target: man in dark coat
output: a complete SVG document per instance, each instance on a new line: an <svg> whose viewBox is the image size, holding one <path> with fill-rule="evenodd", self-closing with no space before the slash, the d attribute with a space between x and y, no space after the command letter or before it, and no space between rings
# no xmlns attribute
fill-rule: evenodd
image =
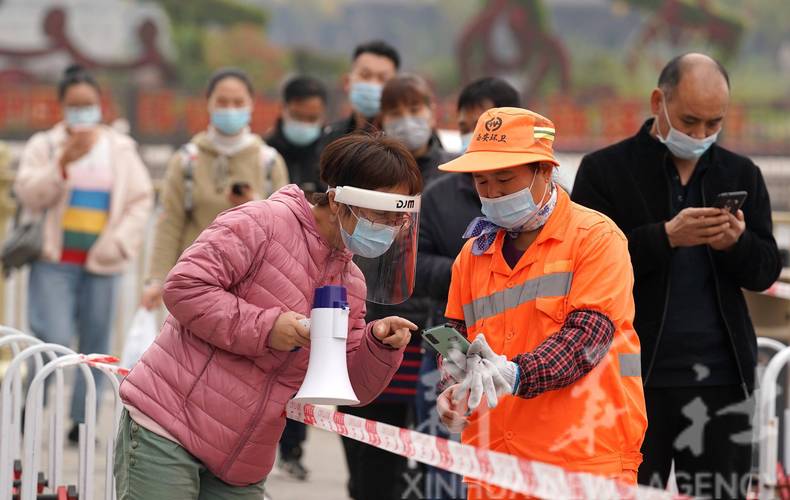
<svg viewBox="0 0 790 500"><path fill-rule="evenodd" d="M650 100L653 117L633 137L583 157L574 186L572 200L610 216L627 236L635 277L635 326L641 340L642 370L649 424L642 450L645 459L639 469L639 483L665 487L673 460L680 493L696 497L745 498L751 461L750 420L756 361L756 338L741 289L764 291L778 278L781 268L779 251L773 236L769 195L760 171L751 160L723 148L715 142L724 122L730 95L729 77L721 64L703 54L688 54L672 59L662 71ZM715 207L718 194L746 191L746 202L735 212Z"/></svg>

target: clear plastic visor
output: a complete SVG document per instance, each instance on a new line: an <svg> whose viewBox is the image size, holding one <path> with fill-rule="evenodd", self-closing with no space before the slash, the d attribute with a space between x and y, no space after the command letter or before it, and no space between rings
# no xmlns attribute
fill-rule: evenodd
<svg viewBox="0 0 790 500"><path fill-rule="evenodd" d="M409 196L342 186L330 189L335 192L335 200L343 206L338 214L343 229L351 241L346 244L354 254L354 261L365 276L367 288L367 300L375 303L389 305L402 303L410 297L414 288L419 227L420 196Z"/></svg>

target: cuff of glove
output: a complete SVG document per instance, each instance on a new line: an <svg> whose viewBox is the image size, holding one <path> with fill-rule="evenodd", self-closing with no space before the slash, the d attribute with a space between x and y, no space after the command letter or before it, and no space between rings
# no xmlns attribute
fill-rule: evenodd
<svg viewBox="0 0 790 500"><path fill-rule="evenodd" d="M517 394L520 383L521 377L521 370L520 366L516 363L512 362L510 362L515 368L515 375L514 379L515 379L512 386L512 390L511 394L515 395L516 394Z"/></svg>

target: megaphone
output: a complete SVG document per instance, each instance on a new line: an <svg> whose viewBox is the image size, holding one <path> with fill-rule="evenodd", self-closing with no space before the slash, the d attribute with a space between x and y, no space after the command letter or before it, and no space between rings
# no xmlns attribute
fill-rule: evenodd
<svg viewBox="0 0 790 500"><path fill-rule="evenodd" d="M315 289L310 321L310 348L308 368L303 383L293 400L298 402L329 405L353 405L359 402L348 377L347 364L346 344L348 333L348 320L350 311L347 299L347 291L345 287L330 285Z"/></svg>

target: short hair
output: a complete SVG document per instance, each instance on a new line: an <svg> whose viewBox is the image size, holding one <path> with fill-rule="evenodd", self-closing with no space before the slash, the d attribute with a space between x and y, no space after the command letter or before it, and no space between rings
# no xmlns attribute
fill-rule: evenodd
<svg viewBox="0 0 790 500"><path fill-rule="evenodd" d="M354 133L342 137L330 143L324 150L320 158L320 178L329 187L351 186L363 189L374 190L393 187L404 184L408 187L410 195L420 194L423 187L422 175L413 156L398 140L388 137L381 133ZM317 193L313 200L320 205L327 205L328 199L325 193Z"/></svg>
<svg viewBox="0 0 790 500"><path fill-rule="evenodd" d="M457 106L457 110L480 105L487 100L491 102L494 108L505 107L521 107L521 102L519 92L511 85L503 79L494 77L484 77L473 82L464 87L458 98Z"/></svg>
<svg viewBox="0 0 790 500"><path fill-rule="evenodd" d="M401 62L400 56L397 50L390 44L382 40L374 40L358 45L355 49L353 53L352 61L356 61L362 54L368 53L387 58L393 62L396 70L399 70Z"/></svg>
<svg viewBox="0 0 790 500"><path fill-rule="evenodd" d="M242 69L230 67L225 67L214 72L210 77L207 85L206 96L210 98L219 83L224 80L230 78L234 78L240 80L246 87L251 97L254 96L254 88L248 74Z"/></svg>
<svg viewBox="0 0 790 500"><path fill-rule="evenodd" d="M58 97L61 102L63 100L69 88L75 85L84 83L90 85L100 94L100 87L94 78L85 68L78 64L72 64L65 69L62 77L58 85Z"/></svg>
<svg viewBox="0 0 790 500"><path fill-rule="evenodd" d="M429 107L433 100L433 94L428 84L422 77L412 74L402 74L394 77L387 82L382 90L381 103L381 111L385 113L402 105L423 104Z"/></svg>
<svg viewBox="0 0 790 500"><path fill-rule="evenodd" d="M681 79L686 68L684 61L685 57L689 55L689 52L675 57L668 62L660 72L658 80L658 87L664 92L667 97L676 89ZM728 73L725 67L715 58L711 58L715 64L716 68L723 77L729 90L730 87L730 81Z"/></svg>
<svg viewBox="0 0 790 500"><path fill-rule="evenodd" d="M318 79L308 76L296 76L287 81L283 89L283 99L285 103L289 103L293 101L316 97L320 98L325 104L328 100L326 86Z"/></svg>

